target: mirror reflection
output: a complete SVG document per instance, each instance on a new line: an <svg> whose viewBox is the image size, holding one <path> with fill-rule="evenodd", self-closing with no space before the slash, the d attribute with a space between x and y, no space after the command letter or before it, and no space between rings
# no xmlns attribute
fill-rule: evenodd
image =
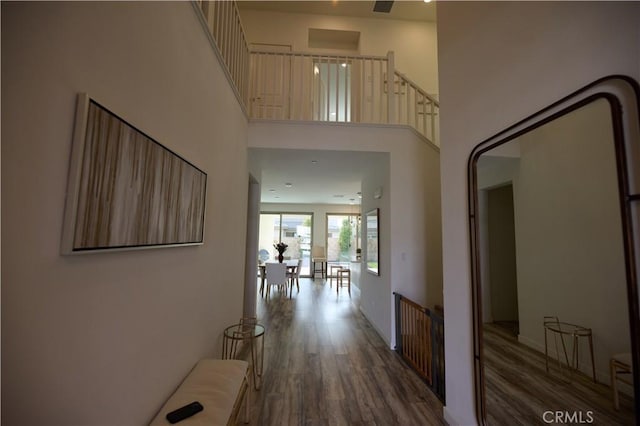
<svg viewBox="0 0 640 426"><path fill-rule="evenodd" d="M631 340L629 326L624 251L611 110L607 100L598 99L482 154L476 163L477 191L478 260L480 281L478 301L482 315L482 339L485 413L488 425L513 424L514 419L525 424L565 423L634 424L633 391L625 366L630 367Z"/></svg>

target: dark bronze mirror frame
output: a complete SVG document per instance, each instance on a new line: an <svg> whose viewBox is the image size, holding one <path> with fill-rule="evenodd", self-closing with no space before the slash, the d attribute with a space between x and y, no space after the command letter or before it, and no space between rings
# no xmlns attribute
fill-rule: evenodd
<svg viewBox="0 0 640 426"><path fill-rule="evenodd" d="M621 219L625 261L631 346L633 362L633 379L635 422L640 425L640 317L638 284L640 280L640 86L634 79L627 76L612 75L598 80L561 99L544 109L526 118L482 142L473 149L468 162L468 194L471 270L474 366L477 421L486 426L485 380L483 362L482 300L480 276L479 227L477 216L477 175L476 168L479 157L484 153L592 102L604 98L611 107Z"/></svg>

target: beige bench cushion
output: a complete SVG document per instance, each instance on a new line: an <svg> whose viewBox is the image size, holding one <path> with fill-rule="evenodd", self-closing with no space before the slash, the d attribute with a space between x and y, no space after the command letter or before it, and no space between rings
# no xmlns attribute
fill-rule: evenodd
<svg viewBox="0 0 640 426"><path fill-rule="evenodd" d="M150 425L171 425L166 419L166 414L176 409L195 401L200 401L204 410L176 424L182 426L206 425L208 426L227 425L243 387L248 368L248 362L240 360L226 360L204 359L199 361L179 387L164 405Z"/></svg>

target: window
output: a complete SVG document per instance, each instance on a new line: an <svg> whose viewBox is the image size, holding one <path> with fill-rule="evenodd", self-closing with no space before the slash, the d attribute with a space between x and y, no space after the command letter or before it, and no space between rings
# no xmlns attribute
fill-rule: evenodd
<svg viewBox="0 0 640 426"><path fill-rule="evenodd" d="M357 258L360 252L361 219L359 214L327 214L327 257L328 261L334 261L347 262Z"/></svg>
<svg viewBox="0 0 640 426"><path fill-rule="evenodd" d="M300 273L301 277L310 275L310 264L311 234L313 219L312 213L261 213L260 218L258 257L260 261L273 261L277 256L277 252L273 246L279 242L283 242L288 245L288 249L284 252L284 256L292 259L302 259L302 264Z"/></svg>

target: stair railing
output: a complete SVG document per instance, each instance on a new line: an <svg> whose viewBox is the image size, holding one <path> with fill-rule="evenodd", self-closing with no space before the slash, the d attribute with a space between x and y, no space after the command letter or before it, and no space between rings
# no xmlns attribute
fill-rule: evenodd
<svg viewBox="0 0 640 426"><path fill-rule="evenodd" d="M439 110L439 105L437 100L422 89L405 75L395 70L394 77L395 99L396 103L395 112L396 113L395 122L397 123L410 125L429 140L438 145L439 138L438 131L438 121L437 117Z"/></svg>

